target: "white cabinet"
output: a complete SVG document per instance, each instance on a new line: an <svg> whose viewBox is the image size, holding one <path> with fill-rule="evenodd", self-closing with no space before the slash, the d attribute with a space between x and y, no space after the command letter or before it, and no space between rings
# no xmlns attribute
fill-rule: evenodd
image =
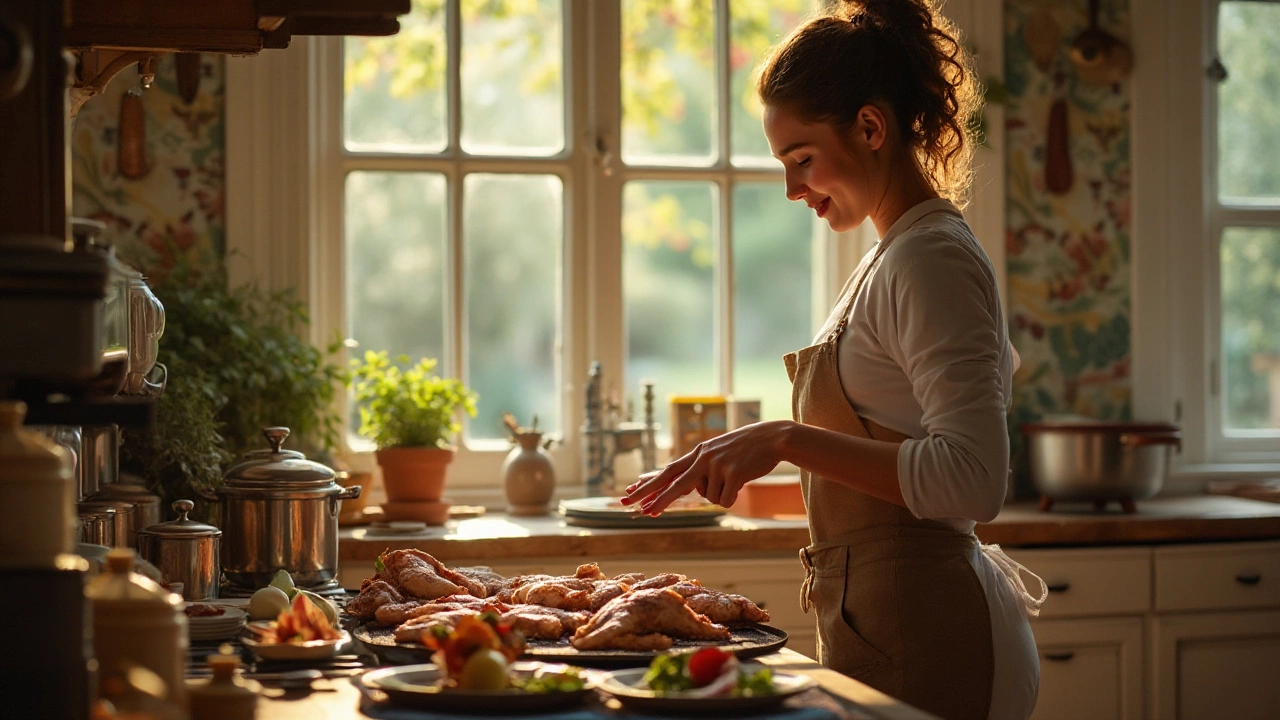
<svg viewBox="0 0 1280 720"><path fill-rule="evenodd" d="M1040 655L1041 685L1033 720L1141 720L1143 708L1143 622L1139 617L1126 618L1046 620L1033 623L1033 630Z"/></svg>
<svg viewBox="0 0 1280 720"><path fill-rule="evenodd" d="M1165 546L1012 551L1008 554L1044 579L1052 591L1032 629L1041 655L1041 690L1034 718L1152 718L1157 720L1280 719L1280 541Z"/></svg>

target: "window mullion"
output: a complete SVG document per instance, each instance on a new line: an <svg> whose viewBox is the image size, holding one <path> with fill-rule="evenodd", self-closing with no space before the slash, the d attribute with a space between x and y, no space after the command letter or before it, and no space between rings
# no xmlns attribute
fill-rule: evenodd
<svg viewBox="0 0 1280 720"><path fill-rule="evenodd" d="M463 172L459 162L453 162L445 168L447 180L448 236L446 244L447 280L446 295L450 300L445 325L445 344L448 363L445 372L466 382L466 311L464 280L463 215ZM446 57L447 129L448 143L446 152L451 158L461 157L460 140L462 116L461 107L461 50L462 40L460 0L446 2Z"/></svg>
<svg viewBox="0 0 1280 720"><path fill-rule="evenodd" d="M731 175L721 172L717 182L719 227L716 234L719 250L716 265L717 308L715 314L718 327L716 355L719 366L721 393L727 395L732 392L734 372L734 285L732 240L733 188ZM715 38L716 64L718 140L718 166L726 168L731 164L731 145L730 44L730 0L715 0L716 27Z"/></svg>

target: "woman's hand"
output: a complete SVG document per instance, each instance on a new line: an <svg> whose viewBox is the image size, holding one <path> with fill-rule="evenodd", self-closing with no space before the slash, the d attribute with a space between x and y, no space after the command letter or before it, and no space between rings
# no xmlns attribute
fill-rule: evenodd
<svg viewBox="0 0 1280 720"><path fill-rule="evenodd" d="M788 421L768 421L749 425L700 443L695 449L660 470L642 475L637 482L628 487L621 501L625 506L638 503L643 514L657 516L678 498L695 490L710 502L726 507L732 506L743 484L772 472L782 459L778 450L780 440L792 423Z"/></svg>

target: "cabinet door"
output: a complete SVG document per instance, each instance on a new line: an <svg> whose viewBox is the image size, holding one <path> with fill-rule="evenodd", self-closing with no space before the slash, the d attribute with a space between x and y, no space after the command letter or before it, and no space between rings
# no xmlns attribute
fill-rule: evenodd
<svg viewBox="0 0 1280 720"><path fill-rule="evenodd" d="M1040 656L1041 681L1037 705L1032 716L1033 720L1139 720L1143 715L1142 680L1143 676L1142 621L1139 617L1034 621L1032 626Z"/></svg>
<svg viewBox="0 0 1280 720"><path fill-rule="evenodd" d="M1273 720L1280 717L1280 610L1226 613L1166 614L1152 620L1152 714L1154 718L1174 720L1218 720L1225 717L1234 720Z"/></svg>

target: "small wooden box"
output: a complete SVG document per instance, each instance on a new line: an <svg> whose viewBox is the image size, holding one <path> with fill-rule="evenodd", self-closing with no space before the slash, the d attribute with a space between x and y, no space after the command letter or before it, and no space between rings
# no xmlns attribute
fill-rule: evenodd
<svg viewBox="0 0 1280 720"><path fill-rule="evenodd" d="M722 434L727 431L728 423L727 400L724 396L673 396L669 399L671 410L671 434L672 438L671 459L676 459L686 454L703 441Z"/></svg>

